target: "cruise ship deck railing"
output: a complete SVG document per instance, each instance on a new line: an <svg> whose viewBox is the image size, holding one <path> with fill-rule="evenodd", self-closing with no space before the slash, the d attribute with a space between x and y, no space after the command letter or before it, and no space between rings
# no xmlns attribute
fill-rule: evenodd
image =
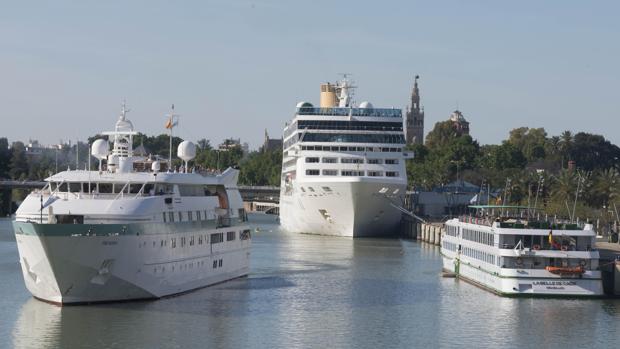
<svg viewBox="0 0 620 349"><path fill-rule="evenodd" d="M313 115L336 116L349 116L372 117L402 117L402 112L400 109L382 108L328 108L303 107L297 109L297 115Z"/></svg>

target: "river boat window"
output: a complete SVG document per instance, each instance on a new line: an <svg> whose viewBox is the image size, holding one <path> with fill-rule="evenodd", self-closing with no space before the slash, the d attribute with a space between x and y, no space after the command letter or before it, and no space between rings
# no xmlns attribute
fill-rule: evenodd
<svg viewBox="0 0 620 349"><path fill-rule="evenodd" d="M236 239L236 232L234 231L230 231L232 232L227 232L227 241L232 241Z"/></svg>
<svg viewBox="0 0 620 349"><path fill-rule="evenodd" d="M337 158L333 157L324 157L323 159L322 157L322 162L325 163L337 163Z"/></svg>
<svg viewBox="0 0 620 349"><path fill-rule="evenodd" d="M164 212L162 212L163 220L164 224L167 220L166 213Z"/></svg>
<svg viewBox="0 0 620 349"><path fill-rule="evenodd" d="M317 163L319 162L319 158L317 157L306 157L305 160L306 163Z"/></svg>
<svg viewBox="0 0 620 349"><path fill-rule="evenodd" d="M398 159L386 159L385 162L385 164L397 164L399 163Z"/></svg>
<svg viewBox="0 0 620 349"><path fill-rule="evenodd" d="M360 164L364 162L364 160L360 158L342 158L341 161L341 163L345 163Z"/></svg>
<svg viewBox="0 0 620 349"><path fill-rule="evenodd" d="M169 184L156 184L155 189L155 194L158 195L163 195L172 194L173 192L173 186Z"/></svg>
<svg viewBox="0 0 620 349"><path fill-rule="evenodd" d="M381 164L382 162L382 160L381 159L371 158L372 159L367 159L367 163L370 164Z"/></svg>
<svg viewBox="0 0 620 349"><path fill-rule="evenodd" d="M179 211L178 214L178 221L181 222L183 221L183 216L181 211Z"/></svg>
<svg viewBox="0 0 620 349"><path fill-rule="evenodd" d="M398 172L391 171L387 171L386 173L386 177L398 177Z"/></svg>
<svg viewBox="0 0 620 349"><path fill-rule="evenodd" d="M202 219L201 214L202 212L198 210L197 212L196 210L196 217L198 221L201 221Z"/></svg>
<svg viewBox="0 0 620 349"><path fill-rule="evenodd" d="M175 221L174 216L174 212L171 211L169 212L168 213L169 222L173 222Z"/></svg>
<svg viewBox="0 0 620 349"><path fill-rule="evenodd" d="M188 221L193 221L193 211L188 211Z"/></svg>
<svg viewBox="0 0 620 349"><path fill-rule="evenodd" d="M341 175L344 176L364 176L364 171L359 171L343 170L342 172L341 170Z"/></svg>
<svg viewBox="0 0 620 349"><path fill-rule="evenodd" d="M211 244L215 244L220 243L224 241L223 237L223 233L215 233L213 234L209 234L211 235L210 240L211 240Z"/></svg>
<svg viewBox="0 0 620 349"><path fill-rule="evenodd" d="M217 260L214 260L213 263L213 267L214 269L217 268Z"/></svg>
<svg viewBox="0 0 620 349"><path fill-rule="evenodd" d="M240 235L240 240L247 240L251 238L251 231L249 230L243 230L241 234Z"/></svg>
<svg viewBox="0 0 620 349"><path fill-rule="evenodd" d="M132 194L138 194L142 188L143 184L130 184L129 187L129 193Z"/></svg>
<svg viewBox="0 0 620 349"><path fill-rule="evenodd" d="M309 169L307 170L306 171L306 175L311 175L313 176L321 174L319 173L321 172L317 169Z"/></svg>
<svg viewBox="0 0 620 349"><path fill-rule="evenodd" d="M368 176L373 177L379 177L383 176L383 172L381 171L368 171Z"/></svg>

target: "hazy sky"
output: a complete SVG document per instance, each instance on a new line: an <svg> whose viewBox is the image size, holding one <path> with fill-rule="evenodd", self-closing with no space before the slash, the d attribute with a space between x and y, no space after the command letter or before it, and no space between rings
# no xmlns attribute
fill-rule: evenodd
<svg viewBox="0 0 620 349"><path fill-rule="evenodd" d="M50 1L34 4L28 1L3 1L0 8L0 135L15 140L39 139L43 143L54 143L61 139L81 139L113 127L123 98L132 110L128 115L138 130L152 135L164 132L165 116L172 102L181 116L178 134L187 139L206 138L217 144L225 137L236 136L257 148L266 127L272 136L279 137L284 123L292 117L296 102L303 100L318 103L319 83L336 80L341 72L352 73L357 85L356 100L369 100L376 106L404 108L408 103L414 75L419 73L422 101L426 111L426 133L458 106L471 123L471 134L483 144L501 142L513 127L544 127L552 136L566 130L599 133L620 145L619 87L620 83L620 3L616 1L396 1L148 1Z"/></svg>

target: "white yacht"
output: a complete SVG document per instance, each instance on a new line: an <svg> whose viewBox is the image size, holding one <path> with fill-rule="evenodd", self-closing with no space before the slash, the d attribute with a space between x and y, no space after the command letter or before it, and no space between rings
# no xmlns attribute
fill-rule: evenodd
<svg viewBox="0 0 620 349"><path fill-rule="evenodd" d="M219 175L195 173L186 164L195 156L195 145L184 140L179 146L178 154L185 162L184 168L171 172L167 162L134 156L132 148L133 138L136 134L123 106L115 131L105 133L114 144L110 153L108 140L96 139L91 148L92 155L100 159L98 170L70 170L58 173L46 179L46 186L29 194L17 211L14 228L25 284L34 297L49 302L61 304L156 298L188 291L248 274L251 239L247 218L237 186L238 171L230 169Z"/></svg>
<svg viewBox="0 0 620 349"><path fill-rule="evenodd" d="M599 268L599 252L593 248L596 235L591 224L573 224L539 218L540 214L532 212L531 208L514 206L472 206L476 213L469 216L463 216L449 220L445 224L445 230L442 234L441 249L444 271L455 273L458 277L502 295L559 296L599 296L603 295L602 278Z"/></svg>
<svg viewBox="0 0 620 349"><path fill-rule="evenodd" d="M283 141L284 145L280 201L280 223L286 231L352 237L393 235L398 229L407 182L405 159L410 158L414 155L404 150L405 142L401 109L374 108L370 102L363 102L356 106L352 100L354 86L346 77L337 84L321 84L320 106L316 107L307 101L298 103L294 118L284 129Z"/></svg>

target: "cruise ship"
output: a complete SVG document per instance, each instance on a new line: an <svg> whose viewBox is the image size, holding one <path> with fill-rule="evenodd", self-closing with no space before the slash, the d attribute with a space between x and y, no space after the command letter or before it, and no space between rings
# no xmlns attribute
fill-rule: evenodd
<svg viewBox="0 0 620 349"><path fill-rule="evenodd" d="M283 141L283 159L280 200L280 224L286 231L352 237L383 236L395 234L399 224L407 182L405 159L412 158L413 154L406 151L401 109L391 108L374 108L370 102L363 102L355 106L352 98L355 85L346 77L338 83L321 85L319 108L308 102L298 102L293 120L284 128Z"/></svg>
<svg viewBox="0 0 620 349"><path fill-rule="evenodd" d="M468 216L463 216L449 220L445 224L445 230L442 234L441 249L444 271L456 274L460 278L502 295L511 296L523 295L532 296L601 296L603 292L601 271L599 269L599 253L594 247L596 235L591 224L579 224L543 219L530 208L515 206L472 206L473 213Z"/></svg>
<svg viewBox="0 0 620 349"><path fill-rule="evenodd" d="M195 146L186 140L179 145L178 154L186 165L172 172L169 162L134 156L132 145L136 134L123 106L115 131L102 133L109 138L93 141L90 154L99 159L98 170L67 170L46 178L47 186L29 194L17 211L14 229L26 288L38 299L57 304L85 303L157 298L180 293L243 276L248 275L251 239L247 218L237 186L238 171L229 169L220 174L203 174L189 168L188 163L195 155Z"/></svg>

